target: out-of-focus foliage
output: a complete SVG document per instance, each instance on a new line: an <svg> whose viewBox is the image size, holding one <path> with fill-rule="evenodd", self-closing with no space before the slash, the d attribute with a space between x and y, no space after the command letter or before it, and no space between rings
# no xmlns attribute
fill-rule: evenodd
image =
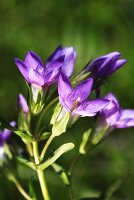
<svg viewBox="0 0 134 200"><path fill-rule="evenodd" d="M133 76L134 72L134 47L134 0L115 0L111 1L103 0L60 0L56 1L52 0L1 0L0 3L0 104L0 114L9 120L15 118L17 114L17 94L21 92L26 94L26 90L25 83L14 63L13 57L19 57L23 59L26 53L29 49L38 53L45 62L48 55L60 44L67 46L74 46L77 52L77 59L75 71L77 71L86 64L90 59L112 51L118 51L122 53L123 57L127 59L128 63L108 80L104 86L102 93L105 94L109 91L114 92L124 107L134 108L134 94L133 90L134 84L134 80ZM75 192L81 191L88 196L88 194L95 196L101 191L106 192L110 186L120 180L120 186L114 194L112 200L122 199L133 200L134 198L133 188L134 178L134 164L133 135L134 129L121 130L114 131L104 143L99 146L88 158L84 157L79 161L74 170L74 177L73 182L76 183ZM89 126L88 124L89 118L84 119L71 129L71 134L62 139L67 141L69 136L77 144L79 144L84 128ZM48 174L51 191L57 190L57 196L60 198L52 197L56 200L63 199L63 194L65 195L65 189L58 178L53 179L49 170ZM9 199L4 192L7 187L11 197L15 200L14 194L16 190L11 184L0 176L0 191L0 199ZM60 160L60 162L67 163L67 155L65 160ZM26 175L23 170L23 174L24 184ZM16 195L16 199L21 199L21 197ZM63 189L63 193L58 194ZM79 179L82 175L82 180Z"/></svg>

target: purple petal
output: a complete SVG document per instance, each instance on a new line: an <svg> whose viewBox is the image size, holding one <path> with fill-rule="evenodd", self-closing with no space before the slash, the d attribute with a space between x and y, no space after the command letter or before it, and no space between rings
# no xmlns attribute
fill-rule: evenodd
<svg viewBox="0 0 134 200"><path fill-rule="evenodd" d="M46 68L44 75L44 84L50 85L51 84L57 80L60 72L60 68L62 65L64 60L64 56L59 57L57 60L56 60L50 63Z"/></svg>
<svg viewBox="0 0 134 200"><path fill-rule="evenodd" d="M82 101L87 99L90 94L91 90L92 90L93 80L94 79L90 78L86 80L76 86L71 92L69 96L69 99L73 101L74 102L78 100L79 103L83 102Z"/></svg>
<svg viewBox="0 0 134 200"><path fill-rule="evenodd" d="M76 53L73 47L65 47L59 46L53 53L53 54L48 58L46 67L48 67L48 65L51 65L49 64L58 58L62 56L65 56L63 65L61 69L63 73L67 75L68 77L72 75L73 70L76 57Z"/></svg>
<svg viewBox="0 0 134 200"><path fill-rule="evenodd" d="M90 101L87 100L84 102L80 104L81 105L77 107L74 111L74 113L84 116L93 116L97 114L97 112L101 111L103 109L109 104L109 100L103 99L98 99Z"/></svg>
<svg viewBox="0 0 134 200"><path fill-rule="evenodd" d="M22 94L19 94L19 106L23 111L23 112L27 114L29 112L29 108L27 103L26 100Z"/></svg>
<svg viewBox="0 0 134 200"><path fill-rule="evenodd" d="M123 109L125 110L121 110L121 115L120 120L129 119L134 119L134 110L130 109Z"/></svg>
<svg viewBox="0 0 134 200"><path fill-rule="evenodd" d="M3 142L7 142L9 139L11 135L11 130L5 129L4 129L2 134ZM13 122L10 122L10 125L14 127L16 126L16 122L15 121L11 121Z"/></svg>
<svg viewBox="0 0 134 200"><path fill-rule="evenodd" d="M63 46L59 45L50 56L47 60L46 64L47 62L47 66L53 61L59 57L61 56L62 48L62 47Z"/></svg>
<svg viewBox="0 0 134 200"><path fill-rule="evenodd" d="M38 65L43 67L44 65L42 61L38 55L34 52L32 51L28 51L28 52L25 58L25 62L24 60L25 65L33 68L36 70L36 69Z"/></svg>
<svg viewBox="0 0 134 200"><path fill-rule="evenodd" d="M63 52L65 56L64 64L63 65L61 69L63 73L67 75L69 77L72 75L74 67L74 65L76 58L76 53L73 47L67 48L68 47L64 48L63 47Z"/></svg>
<svg viewBox="0 0 134 200"><path fill-rule="evenodd" d="M126 119L117 121L117 123L113 126L116 128L122 128L133 127L134 125L134 119L128 118L130 119Z"/></svg>
<svg viewBox="0 0 134 200"><path fill-rule="evenodd" d="M35 85L39 86L39 87L44 85L44 79L41 74L40 74L35 70L32 68L30 68L29 73L29 79L31 84L35 84Z"/></svg>
<svg viewBox="0 0 134 200"><path fill-rule="evenodd" d="M58 84L58 89L60 104L61 102L62 106L68 110L69 110L69 109L65 102L66 100L66 99L72 90L72 88L68 77L61 73L59 77Z"/></svg>
<svg viewBox="0 0 134 200"><path fill-rule="evenodd" d="M104 97L104 98L109 100L114 101L118 108L120 107L118 99L117 99L113 93L109 93L105 96Z"/></svg>
<svg viewBox="0 0 134 200"><path fill-rule="evenodd" d="M113 73L114 72L124 65L127 61L126 59L122 59L118 60L111 70L110 74L111 73Z"/></svg>
<svg viewBox="0 0 134 200"><path fill-rule="evenodd" d="M15 63L22 74L26 80L30 83L29 76L28 77L29 72L29 68L19 59L16 58L15 61Z"/></svg>

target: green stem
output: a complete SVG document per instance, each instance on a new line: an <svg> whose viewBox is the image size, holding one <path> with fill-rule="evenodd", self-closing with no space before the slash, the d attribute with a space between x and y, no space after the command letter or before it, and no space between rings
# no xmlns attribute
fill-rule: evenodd
<svg viewBox="0 0 134 200"><path fill-rule="evenodd" d="M37 124L36 128L35 133L38 133L40 126L42 122L42 120L45 114L50 107L55 103L56 103L56 102L58 99L58 97L57 97L51 101L46 107L41 114L37 123Z"/></svg>
<svg viewBox="0 0 134 200"><path fill-rule="evenodd" d="M40 184L41 189L44 200L50 200L50 197L48 191L46 182L43 170L37 169L37 173ZM33 151L36 165L37 163L37 166L40 162L39 153L38 148L38 144L35 140L33 143Z"/></svg>
<svg viewBox="0 0 134 200"><path fill-rule="evenodd" d="M41 153L40 159L42 160L44 157L46 152L54 137L52 134L47 141Z"/></svg>
<svg viewBox="0 0 134 200"><path fill-rule="evenodd" d="M10 175L9 179L14 183L19 191L26 200L32 200L32 199L23 188L16 178L12 175L10 173Z"/></svg>

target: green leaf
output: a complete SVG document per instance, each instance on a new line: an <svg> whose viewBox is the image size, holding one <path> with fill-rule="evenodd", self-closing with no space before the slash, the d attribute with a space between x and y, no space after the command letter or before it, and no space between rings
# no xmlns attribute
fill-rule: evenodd
<svg viewBox="0 0 134 200"><path fill-rule="evenodd" d="M62 117L60 121L59 121L55 124L53 125L52 130L52 134L54 137L57 136L61 135L62 133L66 132L68 122L70 117L70 113L69 112L65 112L67 113Z"/></svg>
<svg viewBox="0 0 134 200"><path fill-rule="evenodd" d="M72 143L67 143L65 144L64 144L57 149L54 153L53 156L46 161L42 164L38 165L38 168L42 170L46 169L47 167L51 165L63 154L73 149L75 145Z"/></svg>
<svg viewBox="0 0 134 200"><path fill-rule="evenodd" d="M91 129L89 129L85 132L84 132L81 144L80 143L79 152L81 154L86 154L86 146L88 142L91 132Z"/></svg>
<svg viewBox="0 0 134 200"><path fill-rule="evenodd" d="M36 167L34 163L27 160L23 158L19 157L17 157L17 160L22 164L34 170L36 170Z"/></svg>
<svg viewBox="0 0 134 200"><path fill-rule="evenodd" d="M26 141L30 141L29 142L33 140L33 138L30 132L21 130L19 130L13 127L8 123L1 117L0 116L0 121L4 128L6 128L10 130L19 136Z"/></svg>

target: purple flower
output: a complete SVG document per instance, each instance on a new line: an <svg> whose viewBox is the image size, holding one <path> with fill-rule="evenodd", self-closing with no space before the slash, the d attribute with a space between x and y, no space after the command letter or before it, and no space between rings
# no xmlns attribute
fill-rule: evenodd
<svg viewBox="0 0 134 200"><path fill-rule="evenodd" d="M59 98L60 102L66 111L71 112L74 114L84 116L92 116L96 115L97 112L101 110L109 104L109 100L103 99L98 99L89 101L88 99L87 99L91 91L93 83L93 79L91 78L88 79L79 84L73 89L70 83L69 78L62 73L61 72L58 83L58 88Z"/></svg>
<svg viewBox="0 0 134 200"><path fill-rule="evenodd" d="M108 106L103 109L100 115L100 116L103 120L109 127L118 128L125 128L134 126L134 110L128 109L123 109L121 108L117 99L112 93L110 93L104 97L105 99L110 100L110 102Z"/></svg>
<svg viewBox="0 0 134 200"><path fill-rule="evenodd" d="M19 108L23 110L22 111L26 114L29 112L29 108L26 100L22 94L19 94Z"/></svg>
<svg viewBox="0 0 134 200"><path fill-rule="evenodd" d="M15 63L27 82L38 87L48 86L55 82L58 78L60 71L60 70L68 76L69 76L72 74L74 62L75 60L75 52L72 47L67 47L64 48L60 47L59 46L49 58L47 61L45 67L40 57L35 53L29 50L25 58L24 62L21 60L17 58L15 59Z"/></svg>
<svg viewBox="0 0 134 200"><path fill-rule="evenodd" d="M113 73L121 67L126 63L126 60L124 59L120 59L121 55L119 52L112 52L110 53L109 53L103 56L99 57L92 61L91 62L86 68L84 71L85 72L90 71L94 79L103 78L105 78Z"/></svg>
<svg viewBox="0 0 134 200"><path fill-rule="evenodd" d="M4 143L6 143L9 139L11 135L11 131L7 129L4 129L2 132L0 129L0 147L2 147ZM10 125L14 127L15 127L16 123L17 122L13 121L9 123L11 124Z"/></svg>

